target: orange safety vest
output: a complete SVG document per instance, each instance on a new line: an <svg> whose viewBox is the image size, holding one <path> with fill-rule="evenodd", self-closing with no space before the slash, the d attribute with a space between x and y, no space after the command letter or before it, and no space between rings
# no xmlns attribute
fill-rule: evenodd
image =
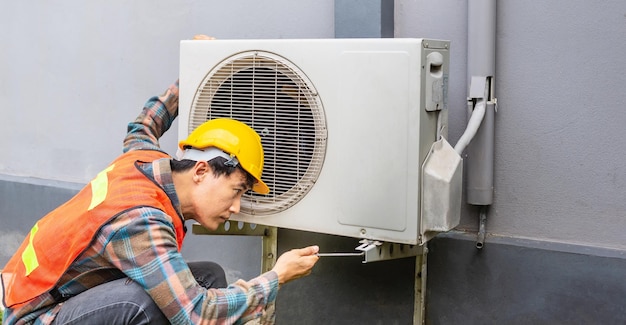
<svg viewBox="0 0 626 325"><path fill-rule="evenodd" d="M183 221L164 190L140 171L137 162L151 162L157 159L170 157L167 154L152 150L134 150L122 155L101 172L73 198L48 214L36 223L22 244L4 268L1 274L5 305L10 308L19 308L33 299L53 289L61 277L80 254L88 248L101 227L120 214L136 207L147 206L161 210L172 217L179 252L185 235Z"/></svg>

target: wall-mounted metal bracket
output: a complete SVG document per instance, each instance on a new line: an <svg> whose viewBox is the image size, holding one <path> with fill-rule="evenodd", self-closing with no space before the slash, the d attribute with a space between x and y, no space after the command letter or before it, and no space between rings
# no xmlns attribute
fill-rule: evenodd
<svg viewBox="0 0 626 325"><path fill-rule="evenodd" d="M365 240L360 240L361 245L355 249L365 253L363 263L381 261L416 256L422 254L423 250L423 246L402 244L394 243Z"/></svg>
<svg viewBox="0 0 626 325"><path fill-rule="evenodd" d="M265 226L242 222L228 221L219 226L215 231L209 230L198 224L192 224L192 233L199 235L228 235L251 236L262 236L262 241L261 274L271 270L276 263L277 255L277 228L275 227Z"/></svg>
<svg viewBox="0 0 626 325"><path fill-rule="evenodd" d="M363 263L374 262L409 257L422 255L424 251L424 246L411 245L394 243L389 243L366 239L359 240L360 245L355 248L355 252L343 252L321 253L316 254L321 257L344 257L363 256Z"/></svg>

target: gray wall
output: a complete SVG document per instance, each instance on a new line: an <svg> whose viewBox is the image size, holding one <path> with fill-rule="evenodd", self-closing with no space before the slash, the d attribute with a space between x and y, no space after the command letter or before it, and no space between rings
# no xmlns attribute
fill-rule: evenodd
<svg viewBox="0 0 626 325"><path fill-rule="evenodd" d="M497 11L496 93L499 105L496 120L495 202L489 215L487 244L479 256L470 239L478 224L476 209L465 205L459 232L434 240L429 258L429 319L434 324L477 323L525 323L590 323L583 320L619 324L626 312L615 303L626 299L619 271L624 269L626 218L626 179L624 138L626 118L626 1L591 0L527 1L499 0ZM202 33L224 38L332 38L334 34L334 1L195 1L177 2L144 0L131 2L37 1L26 2L14 1L4 4L0 14L0 102L2 113L0 132L0 260L3 264L12 249L42 212L55 206L92 177L119 153L127 122L134 118L147 98L160 93L178 75L178 41ZM346 323L365 318L372 324L408 324L412 313L411 258L369 266L355 261L322 261L311 277L283 288L281 304L291 303L279 316L284 322L303 314L313 323ZM395 37L426 37L452 40L449 94L450 142L455 144L465 128L467 0L411 1L395 1ZM254 276L258 271L259 239L191 236L184 243L188 259L212 259L224 264L232 278ZM353 240L313 234L302 236L285 231L280 249L316 242L330 242L349 249ZM514 310L487 308L499 302L532 308L550 298L565 302L535 309L536 318L515 317ZM176 126L162 141L163 148L173 153L176 146ZM330 320L306 305L312 303L340 316ZM511 292L531 288L534 294L501 296L512 282ZM573 307L582 308L577 321L563 322ZM566 252L554 248L556 244L572 248ZM590 294L592 286L607 294ZM508 276L493 272L506 267ZM528 276L546 272L550 277ZM454 304L464 308L441 309Z"/></svg>
<svg viewBox="0 0 626 325"><path fill-rule="evenodd" d="M626 169L623 162L626 157L626 146L621 139L626 133L626 59L626 2L620 0L528 1L499 0L497 4L496 94L498 101L496 120L495 202L488 220L487 231L497 235L625 249L626 211ZM450 136L453 144L463 131L466 120L465 112L467 44L466 40L467 2L462 0L439 1L396 1L396 37L427 35L451 40L450 115ZM476 210L466 209L459 229L475 230L478 223Z"/></svg>

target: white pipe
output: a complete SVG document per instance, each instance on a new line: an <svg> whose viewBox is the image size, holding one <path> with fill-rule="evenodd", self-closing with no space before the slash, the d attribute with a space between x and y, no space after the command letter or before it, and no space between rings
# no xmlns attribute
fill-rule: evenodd
<svg viewBox="0 0 626 325"><path fill-rule="evenodd" d="M469 144L476 134L480 126L485 115L486 108L485 99L481 99L477 101L477 102L475 107L469 120L465 131L458 141L454 148L456 152L460 155L462 155L462 153Z"/></svg>

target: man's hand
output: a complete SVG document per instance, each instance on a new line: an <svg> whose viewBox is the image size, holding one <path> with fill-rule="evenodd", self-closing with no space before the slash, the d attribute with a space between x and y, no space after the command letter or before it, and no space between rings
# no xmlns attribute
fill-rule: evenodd
<svg viewBox="0 0 626 325"><path fill-rule="evenodd" d="M299 249L293 249L281 255L278 259L273 269L278 275L279 282L281 285L290 281L310 274L312 268L318 260L320 258L315 255L319 250L319 246L310 246Z"/></svg>
<svg viewBox="0 0 626 325"><path fill-rule="evenodd" d="M215 38L213 37L201 34L200 34L193 36L193 40L215 40Z"/></svg>

